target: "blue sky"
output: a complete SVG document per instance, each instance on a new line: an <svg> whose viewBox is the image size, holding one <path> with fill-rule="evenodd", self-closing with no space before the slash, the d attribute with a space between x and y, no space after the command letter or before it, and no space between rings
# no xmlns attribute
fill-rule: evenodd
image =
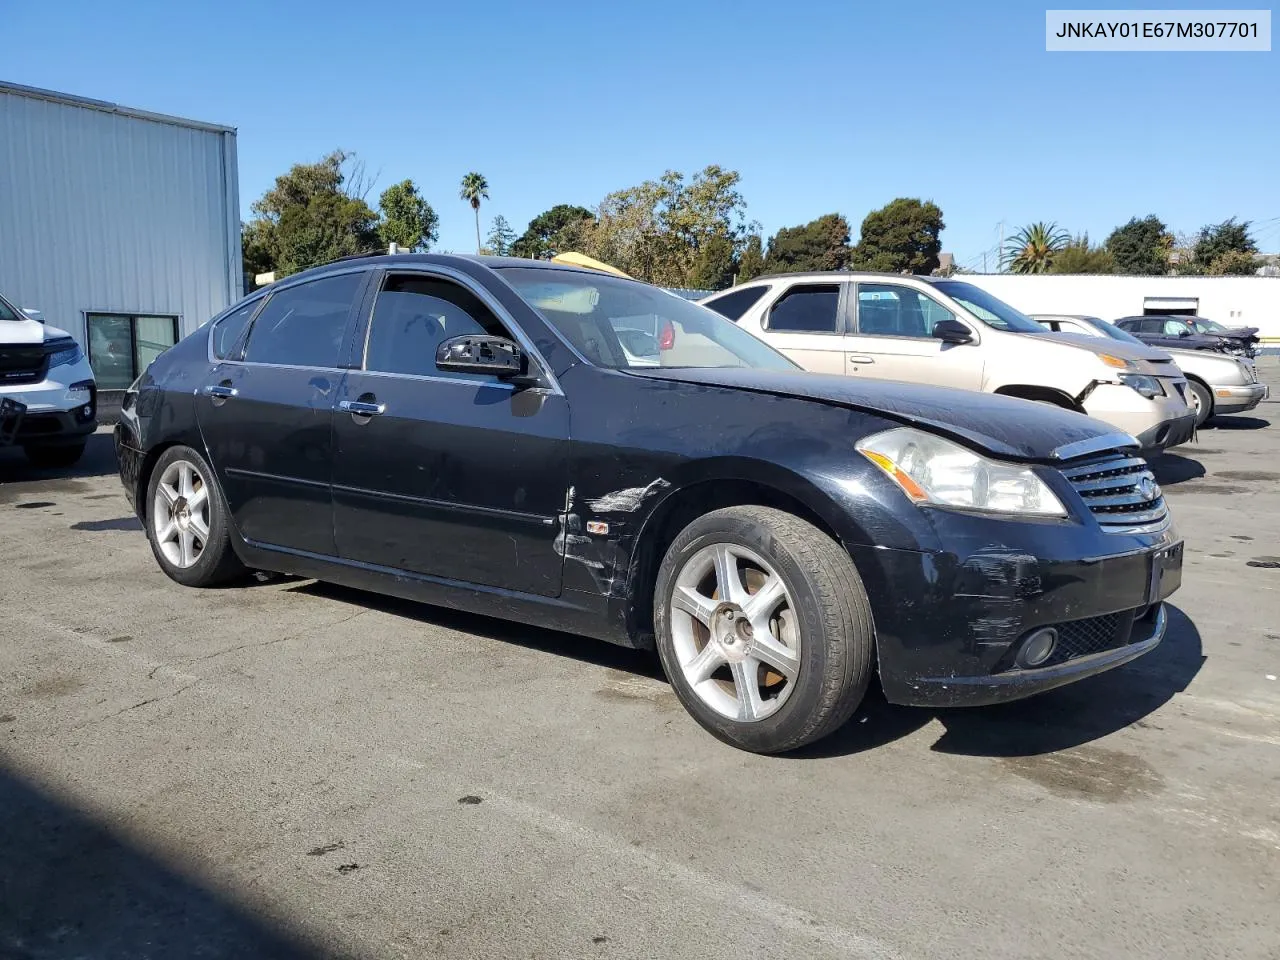
<svg viewBox="0 0 1280 960"><path fill-rule="evenodd" d="M1263 250L1280 250L1280 53L1049 54L1044 51L1044 5L1029 3L713 2L654 0L576 6L494 0L481 4L207 3L0 0L3 79L238 127L241 200L245 210L292 162L315 159L336 146L358 152L382 188L407 176L415 180L441 216L440 248L465 252L475 246L471 210L457 197L459 180L469 169L483 172L491 186L482 225L501 212L519 232L535 214L560 201L594 206L606 193L676 169L690 172L712 162L739 170L751 217L769 233L834 210L847 215L856 234L863 215L897 196L929 197L944 210L943 248L976 267L999 233L1041 218L1100 240L1118 223L1154 212L1180 232L1232 216L1254 220Z"/></svg>

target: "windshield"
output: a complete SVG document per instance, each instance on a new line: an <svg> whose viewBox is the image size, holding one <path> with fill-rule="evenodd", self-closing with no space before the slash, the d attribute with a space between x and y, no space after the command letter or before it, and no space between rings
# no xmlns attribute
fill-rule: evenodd
<svg viewBox="0 0 1280 960"><path fill-rule="evenodd" d="M0 321L15 321L26 318L21 316L12 308L8 304L3 298L0 298Z"/></svg>
<svg viewBox="0 0 1280 960"><path fill-rule="evenodd" d="M502 277L592 364L613 369L691 367L738 367L793 370L798 368L790 360L715 312L651 285L598 273L516 267L499 269Z"/></svg>
<svg viewBox="0 0 1280 960"><path fill-rule="evenodd" d="M1105 335L1118 341L1141 346L1145 346L1142 341L1109 322L1098 318L1087 318L1086 322Z"/></svg>
<svg viewBox="0 0 1280 960"><path fill-rule="evenodd" d="M1035 321L1006 303L978 287L961 281L941 281L934 284L937 289L962 305L971 313L986 324L999 330L1027 333L1043 333L1043 327Z"/></svg>

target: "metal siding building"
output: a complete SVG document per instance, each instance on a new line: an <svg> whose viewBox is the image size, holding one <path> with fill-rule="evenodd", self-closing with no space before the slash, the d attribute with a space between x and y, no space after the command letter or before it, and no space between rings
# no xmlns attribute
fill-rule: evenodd
<svg viewBox="0 0 1280 960"><path fill-rule="evenodd" d="M124 377L162 349L170 325L180 339L243 294L235 129L128 109L118 105L0 82L0 292L17 305L41 310L47 323L69 330L89 354L103 388L112 389ZM128 356L120 355L122 337L129 341Z"/></svg>

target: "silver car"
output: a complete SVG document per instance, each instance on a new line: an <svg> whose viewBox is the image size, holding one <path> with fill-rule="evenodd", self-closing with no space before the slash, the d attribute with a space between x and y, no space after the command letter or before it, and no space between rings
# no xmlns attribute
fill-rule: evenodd
<svg viewBox="0 0 1280 960"><path fill-rule="evenodd" d="M1256 366L1252 360L1208 351L1161 348L1162 352L1171 356L1187 378L1198 427L1214 416L1248 412L1269 396L1268 385L1259 383ZM1112 324L1096 317L1076 315L1034 315L1034 319L1051 331L1109 338L1128 343L1140 343L1136 338Z"/></svg>

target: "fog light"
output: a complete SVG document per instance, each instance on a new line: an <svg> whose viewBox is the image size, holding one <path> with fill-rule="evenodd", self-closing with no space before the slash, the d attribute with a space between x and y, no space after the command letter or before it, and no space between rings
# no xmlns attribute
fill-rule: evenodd
<svg viewBox="0 0 1280 960"><path fill-rule="evenodd" d="M1036 667L1047 661L1054 651L1058 637L1058 631L1053 628L1042 628L1033 632L1024 642L1017 656L1017 661L1020 666L1027 667Z"/></svg>

